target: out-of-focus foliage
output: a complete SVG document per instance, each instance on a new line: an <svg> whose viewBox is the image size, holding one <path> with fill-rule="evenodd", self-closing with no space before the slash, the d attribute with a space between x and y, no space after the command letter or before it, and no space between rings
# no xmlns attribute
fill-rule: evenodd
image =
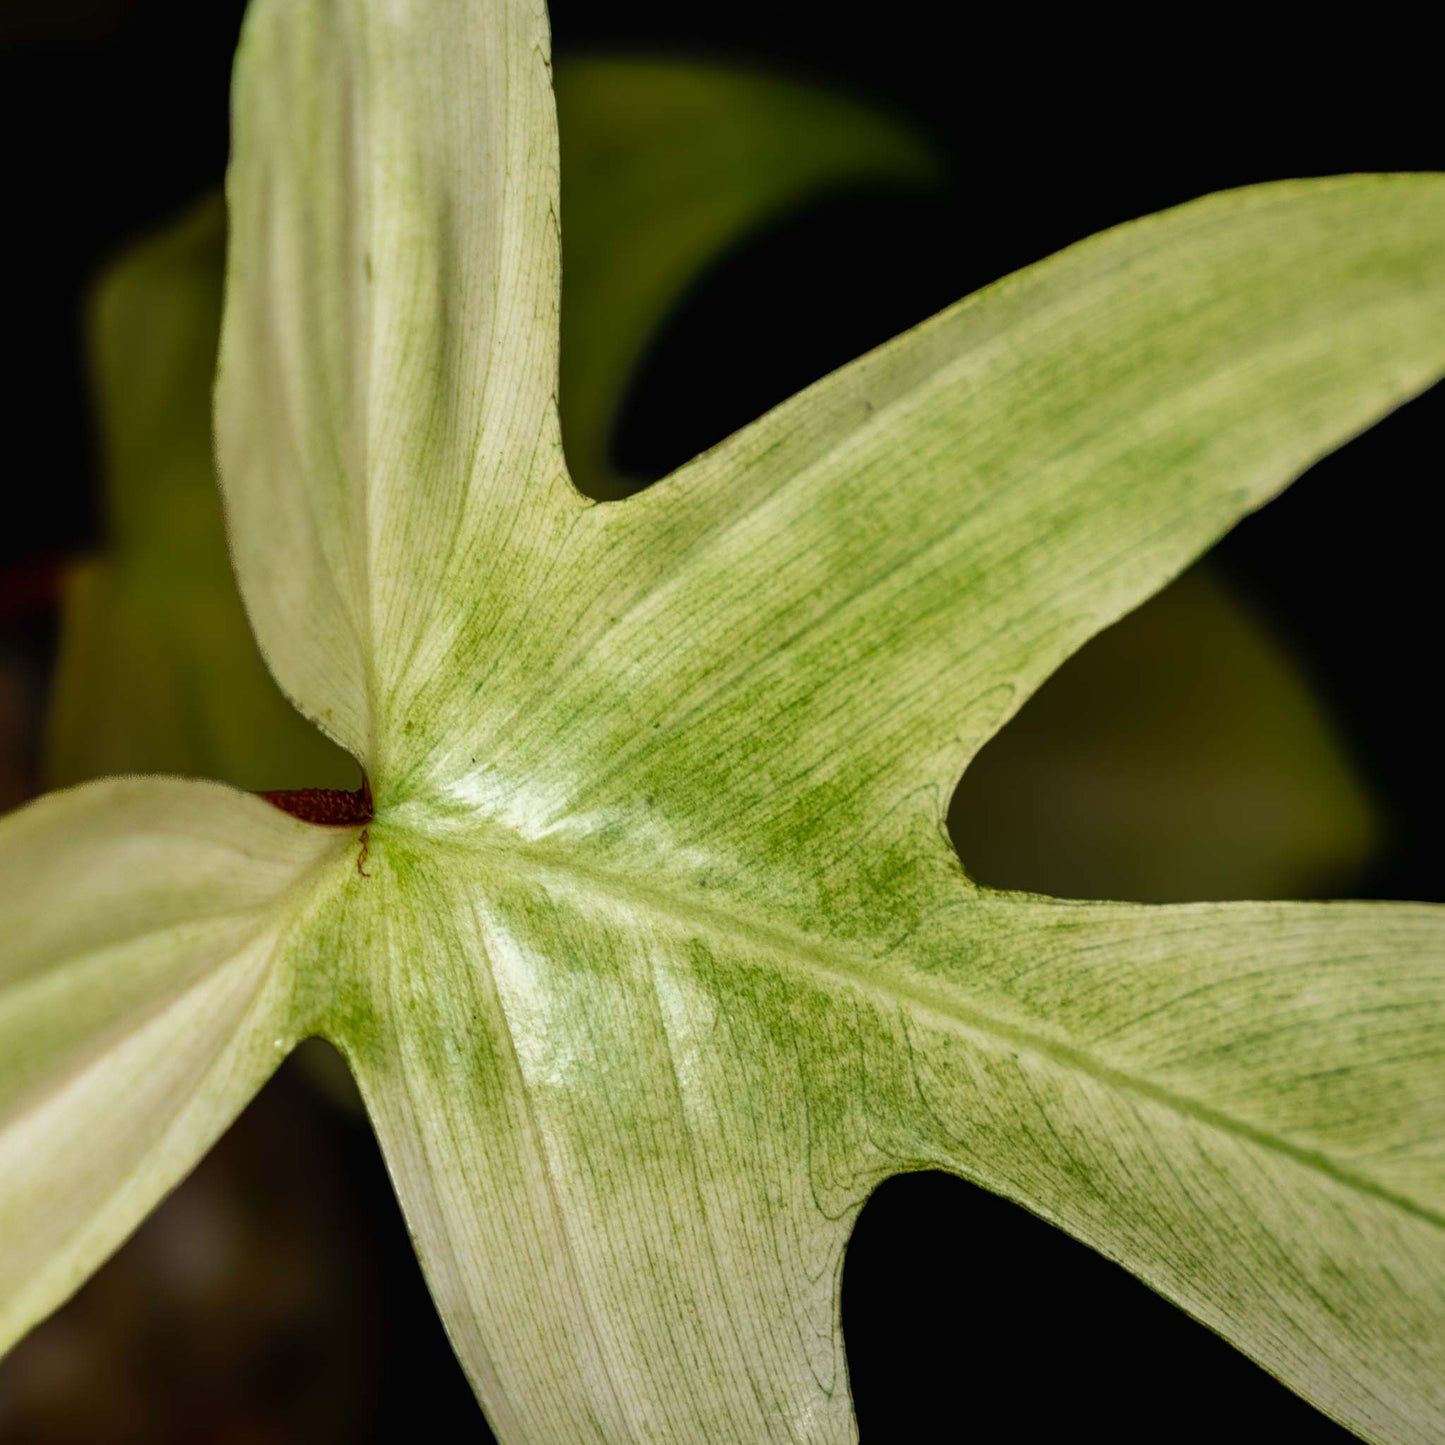
<svg viewBox="0 0 1445 1445"><path fill-rule="evenodd" d="M970 765L955 796L949 823L967 868L986 884L1077 898L1126 897L1146 901L1327 896L1347 889L1375 845L1378 829L1368 798L1299 667L1284 648L1209 568L1197 566L1072 656Z"/></svg>
<svg viewBox="0 0 1445 1445"><path fill-rule="evenodd" d="M123 256L97 287L89 312L92 370L106 465L108 546L102 556L77 566L66 590L59 657L50 714L48 770L52 786L121 773L154 772L216 777L251 790L295 786L356 786L355 763L298 716L267 671L251 633L232 577L214 472L211 413L224 261L224 207L213 197Z"/></svg>
<svg viewBox="0 0 1445 1445"><path fill-rule="evenodd" d="M723 252L752 229L824 192L867 184L930 186L942 181L942 162L914 132L871 107L821 88L741 68L661 59L563 59L556 68L556 95L561 146L564 273L560 404L569 471L580 488L597 497L621 497L641 483L616 471L608 451L610 431L634 369L657 327L683 292Z"/></svg>

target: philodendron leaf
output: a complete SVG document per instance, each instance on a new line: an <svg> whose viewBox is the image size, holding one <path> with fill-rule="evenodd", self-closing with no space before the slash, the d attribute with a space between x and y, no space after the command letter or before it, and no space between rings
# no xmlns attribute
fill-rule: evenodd
<svg viewBox="0 0 1445 1445"><path fill-rule="evenodd" d="M1445 177L1373 177L1276 185L1225 194L1105 233L984 291L830 377L635 499L591 505L570 487L558 448L556 166L545 16L536 0L457 8L438 0L254 0L237 66L228 295L217 390L221 465L240 583L277 678L366 767L376 809L342 830L258 820L258 803L186 788L167 802L179 819L213 798L215 827L241 837L248 916L269 941L264 980L289 1002L277 1039L320 1031L352 1061L455 1346L506 1441L838 1441L853 1434L838 1326L837 1273L851 1220L872 1185L898 1169L944 1166L1017 1200L1123 1263L1351 1427L1378 1440L1430 1441L1445 1427L1445 1184L1441 1169L1445 913L1420 905L1144 905L1065 903L971 885L945 841L942 814L958 771L1053 668L1311 462L1445 371ZM79 916L110 878L77 825L73 850L31 850L25 829L86 791L7 822L0 846L37 855L22 902L44 918ZM44 1218L32 1210L0 1242L32 1318L62 1293ZM73 1149L0 1174L0 1210L65 1189ZM43 977L67 978L103 935L60 932ZM21 1087L64 1097L75 1060L44 1054ZM102 1138L114 1115L73 1118L77 1150ZM166 1172L127 1158L127 1188L161 1188ZM149 865L136 907L165 923ZM123 835L100 858L146 854ZM343 799L295 801L313 816Z"/></svg>
<svg viewBox="0 0 1445 1445"><path fill-rule="evenodd" d="M1320 712L1284 655L1218 584L1191 575L1094 640L969 769L959 809L962 850L986 881L1071 894L1152 899L1289 896L1345 883L1363 859L1374 830L1368 806ZM48 772L55 785L126 771L205 775L248 788L355 785L355 765L289 707L264 667L234 588L211 461L210 383L220 321L225 209L211 198L125 254L99 285L90 309L91 353L108 457L110 538L106 555L75 568L66 589L58 669L50 707ZM716 65L592 57L560 64L557 79L566 233L561 415L570 469L595 496L633 490L606 460L608 424L643 344L692 275L740 233L810 193L858 179L923 182L931 175L929 152L906 131L858 105L805 86Z"/></svg>

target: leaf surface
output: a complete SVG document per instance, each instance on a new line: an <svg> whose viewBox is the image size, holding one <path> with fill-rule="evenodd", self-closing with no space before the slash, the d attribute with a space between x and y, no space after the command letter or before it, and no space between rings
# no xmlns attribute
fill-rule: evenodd
<svg viewBox="0 0 1445 1445"><path fill-rule="evenodd" d="M1378 1439L1428 1439L1439 1417L1445 1334L1441 1199L1439 1041L1445 1015L1439 911L1412 905L1072 905L998 898L954 902L883 954L724 911L716 901L583 871L568 856L441 849L383 840L360 928L367 954L394 960L337 1034L361 1081L443 1310L502 1439L837 1440L852 1432L836 1300L842 1256L853 1217L872 1186L899 1169L945 1167L1023 1203L1124 1264L1355 1429Z"/></svg>
<svg viewBox="0 0 1445 1445"><path fill-rule="evenodd" d="M241 583L264 650L287 690L359 755L376 792L365 872L329 840L314 844L325 884L299 894L276 957L295 980L298 1018L338 1042L357 1073L454 1344L507 1440L846 1440L852 1436L835 1303L838 1266L851 1215L885 1173L941 1163L1000 1191L1125 1264L1353 1428L1381 1441L1429 1441L1443 1426L1442 911L1417 905L1074 905L978 888L961 873L942 828L957 773L1051 670L1304 468L1445 371L1445 177L1372 177L1284 184L1221 195L1108 232L993 286L831 376L637 498L593 506L569 489L556 442L555 148L540 4L256 2L238 59L231 265L218 398L221 465Z"/></svg>
<svg viewBox="0 0 1445 1445"><path fill-rule="evenodd" d="M1074 657L970 769L949 825L984 880L1069 895L1152 899L1280 896L1339 888L1361 864L1375 831L1368 804L1321 712L1285 654L1216 581L1185 577ZM234 587L213 473L209 381L219 334L225 208L211 198L122 256L99 284L88 314L92 362L107 456L109 531L106 553L75 568L66 587L58 668L49 711L48 772L57 785L128 771L210 776L249 789L356 786L356 764L294 713L265 669ZM812 193L856 182L925 183L933 174L928 150L905 130L859 105L801 84L716 65L594 57L562 62L557 77L564 205L561 418L570 469L593 495L620 495L636 487L606 460L608 426L644 342L690 279L737 236Z"/></svg>
<svg viewBox="0 0 1445 1445"><path fill-rule="evenodd" d="M1287 184L1224 194L1107 232L993 286L827 378L625 505L585 513L556 562L581 605L544 613L488 667L486 712L470 707L470 682L438 672L417 709L456 724L396 782L436 816L491 800L531 836L564 835L602 849L620 870L669 868L756 896L783 891L804 916L872 909L870 881L921 865L961 768L1067 654L1158 586L1301 470L1438 375L1445 297L1436 274L1445 191L1435 178L1388 177ZM907 915L907 880L892 876L884 910Z"/></svg>
<svg viewBox="0 0 1445 1445"><path fill-rule="evenodd" d="M563 471L555 401L559 270L557 147L545 12L541 4L491 3L469 24L433 0L420 4L252 6L241 39L232 104L238 140L227 182L231 226L216 415L218 452L237 575L260 644L285 691L332 738L370 764L375 785L403 727L399 714L421 679L443 666L467 620L437 603L468 591L468 612L506 626L522 596L550 570L550 551L585 505Z"/></svg>

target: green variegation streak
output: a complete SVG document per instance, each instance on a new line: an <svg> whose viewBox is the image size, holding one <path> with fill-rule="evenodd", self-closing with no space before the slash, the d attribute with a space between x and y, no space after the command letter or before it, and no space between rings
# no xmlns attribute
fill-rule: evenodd
<svg viewBox="0 0 1445 1445"><path fill-rule="evenodd" d="M242 587L262 645L284 686L358 753L377 794L363 874L357 835L313 833L233 796L167 783L163 809L237 837L247 925L275 943L260 977L287 1000L280 1043L313 1029L337 1041L355 1069L454 1344L505 1441L841 1441L852 1437L835 1294L846 1225L873 1183L894 1170L941 1164L1031 1207L1129 1267L1352 1428L1378 1441L1431 1441L1445 1427L1444 913L1422 905L1074 905L971 886L946 846L942 814L957 771L1069 652L1160 585L1289 477L1445 371L1445 177L1355 178L1229 193L1106 233L993 287L829 378L636 499L595 507L569 489L556 443L555 143L540 3L256 0L238 61L230 275L218 399L221 465ZM0 850L36 859L19 912L66 920L21 976L86 954L69 921L127 881L163 924L189 874L123 834L101 852L32 846L27 828L111 797L82 791L6 822ZM33 1210L0 1243L33 1317L69 1282ZM0 1174L0 1212L59 1189L78 1147ZM130 1180L132 1205L173 1178L146 1147L92 1166ZM75 1059L61 1047L24 1074L25 1099L63 1092ZM254 1050L207 1099L218 1116L265 1073ZM79 1145L115 1117L81 1107L66 1119ZM24 1104L0 1130L1 1149L29 1128ZM162 936L155 968L190 956ZM212 874L197 901L227 911ZM202 961L229 979L225 942Z"/></svg>

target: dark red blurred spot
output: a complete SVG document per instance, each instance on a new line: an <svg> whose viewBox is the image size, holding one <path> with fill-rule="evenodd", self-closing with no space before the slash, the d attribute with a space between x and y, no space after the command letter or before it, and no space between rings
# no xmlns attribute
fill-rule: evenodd
<svg viewBox="0 0 1445 1445"><path fill-rule="evenodd" d="M349 827L364 827L373 819L373 802L368 783L364 782L362 787L354 791L319 788L264 792L259 795L279 808L305 821L326 826Z"/></svg>
<svg viewBox="0 0 1445 1445"><path fill-rule="evenodd" d="M46 557L20 562L0 568L0 622L7 622L53 605L59 600L67 563L59 557Z"/></svg>

